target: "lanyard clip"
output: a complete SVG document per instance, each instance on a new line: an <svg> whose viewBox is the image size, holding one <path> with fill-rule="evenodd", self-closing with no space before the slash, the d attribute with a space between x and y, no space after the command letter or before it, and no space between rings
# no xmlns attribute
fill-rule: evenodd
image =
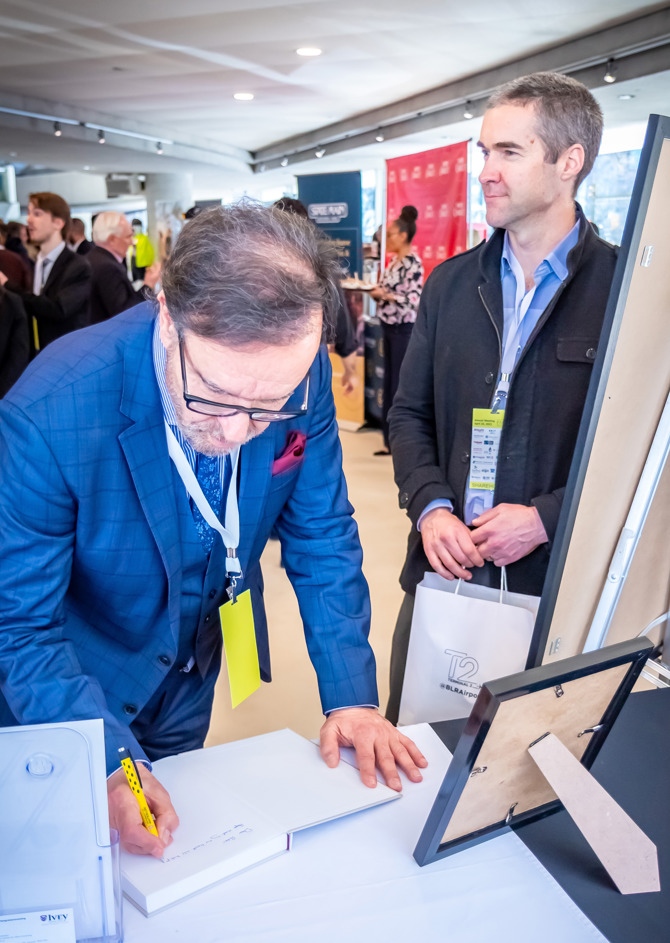
<svg viewBox="0 0 670 943"><path fill-rule="evenodd" d="M237 596L238 594L237 585L242 579L242 572L230 574L230 584L227 588L227 593L233 605L237 602Z"/></svg>

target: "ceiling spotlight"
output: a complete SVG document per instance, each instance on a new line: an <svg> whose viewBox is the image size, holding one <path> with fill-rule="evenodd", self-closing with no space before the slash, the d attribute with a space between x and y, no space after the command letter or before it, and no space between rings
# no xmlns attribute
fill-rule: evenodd
<svg viewBox="0 0 670 943"><path fill-rule="evenodd" d="M162 155L163 153L163 146L161 142L157 142L156 146L156 150L158 155Z"/></svg>
<svg viewBox="0 0 670 943"><path fill-rule="evenodd" d="M615 63L613 59L609 59L606 67L606 71L603 78L606 83L611 84L616 81L616 68Z"/></svg>
<svg viewBox="0 0 670 943"><path fill-rule="evenodd" d="M473 118L474 114L472 110L470 101L469 100L465 102L465 107L463 113L463 119L469 120Z"/></svg>
<svg viewBox="0 0 670 943"><path fill-rule="evenodd" d="M296 50L297 54L304 57L316 57L322 54L322 50L317 47L301 47Z"/></svg>
<svg viewBox="0 0 670 943"><path fill-rule="evenodd" d="M105 136L103 131L99 129L98 134L98 143L101 144L105 144Z"/></svg>
<svg viewBox="0 0 670 943"><path fill-rule="evenodd" d="M249 92L238 92L233 94L233 98L238 101L242 101L246 102L254 100L254 94Z"/></svg>
<svg viewBox="0 0 670 943"><path fill-rule="evenodd" d="M260 173L261 172L265 172L266 168L266 166L265 164L261 164L259 168Z"/></svg>
<svg viewBox="0 0 670 943"><path fill-rule="evenodd" d="M59 121L55 121L54 124L54 135L58 137L62 135L61 125Z"/></svg>
<svg viewBox="0 0 670 943"><path fill-rule="evenodd" d="M381 130L376 134L375 138L376 142L382 143L385 140L384 135Z"/></svg>
<svg viewBox="0 0 670 943"><path fill-rule="evenodd" d="M280 165L281 167L285 167L288 166L288 159L289 158L285 157L281 160Z"/></svg>
<svg viewBox="0 0 670 943"><path fill-rule="evenodd" d="M635 95L630 93L623 93L625 94L620 94L618 95L618 99L622 101L627 101L631 100L635 98Z"/></svg>
<svg viewBox="0 0 670 943"><path fill-rule="evenodd" d="M325 148L320 146L315 151L315 157L319 159L323 157L325 154Z"/></svg>

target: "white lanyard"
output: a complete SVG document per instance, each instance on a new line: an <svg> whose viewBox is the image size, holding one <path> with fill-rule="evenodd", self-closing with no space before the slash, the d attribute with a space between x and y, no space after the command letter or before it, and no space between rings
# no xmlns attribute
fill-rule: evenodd
<svg viewBox="0 0 670 943"><path fill-rule="evenodd" d="M502 355L501 372L494 401L493 411L497 412L503 404L509 392L511 378L518 356L521 351L521 339L523 334L524 320L533 299L537 285L533 285L527 292L523 293L525 286L525 276L515 256L511 253L510 265L515 276L517 288L515 303L514 322L510 327Z"/></svg>
<svg viewBox="0 0 670 943"><path fill-rule="evenodd" d="M166 435L169 454L188 492L207 524L219 533L226 548L226 573L231 579L234 595L237 583L243 576L237 554L240 532L237 493L237 471L239 462L240 448L236 448L231 454L232 470L226 502L225 515L226 526L222 525L207 500L193 470L169 425L165 422Z"/></svg>

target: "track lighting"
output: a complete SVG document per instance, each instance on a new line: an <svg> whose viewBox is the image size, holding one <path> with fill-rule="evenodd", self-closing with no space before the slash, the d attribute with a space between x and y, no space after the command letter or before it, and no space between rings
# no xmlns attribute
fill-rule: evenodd
<svg viewBox="0 0 670 943"><path fill-rule="evenodd" d="M315 150L315 157L319 159L323 157L324 156L326 152L324 147L320 146Z"/></svg>
<svg viewBox="0 0 670 943"><path fill-rule="evenodd" d="M59 138L62 134L61 125L59 121L55 121L54 124L54 135Z"/></svg>
<svg viewBox="0 0 670 943"><path fill-rule="evenodd" d="M163 146L161 142L157 142L156 146L156 150L158 155L162 155L163 153Z"/></svg>
<svg viewBox="0 0 670 943"><path fill-rule="evenodd" d="M289 158L285 157L281 160L280 165L280 166L284 168L288 166L288 159Z"/></svg>
<svg viewBox="0 0 670 943"><path fill-rule="evenodd" d="M609 59L606 67L606 71L603 78L606 83L611 84L616 81L616 67L614 59Z"/></svg>
<svg viewBox="0 0 670 943"><path fill-rule="evenodd" d="M383 132L380 129L376 134L375 138L376 142L381 143L385 140Z"/></svg>
<svg viewBox="0 0 670 943"><path fill-rule="evenodd" d="M98 143L101 144L105 144L105 135L102 129L101 128L98 132Z"/></svg>
<svg viewBox="0 0 670 943"><path fill-rule="evenodd" d="M463 115L463 119L469 120L473 118L474 114L471 107L471 103L468 99L465 104Z"/></svg>

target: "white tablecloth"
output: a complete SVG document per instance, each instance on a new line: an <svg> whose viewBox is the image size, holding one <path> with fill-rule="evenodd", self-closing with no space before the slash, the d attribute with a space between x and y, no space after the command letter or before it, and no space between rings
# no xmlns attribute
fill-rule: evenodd
<svg viewBox="0 0 670 943"><path fill-rule="evenodd" d="M494 839L420 869L411 855L449 761L448 751L427 724L406 728L431 763L419 785L404 781L403 799L296 834L291 852L260 865L148 919L125 900L124 904L125 943L163 943L174 940L186 943L343 943L425 943L466 940L472 943L608 943L511 830Z"/></svg>

